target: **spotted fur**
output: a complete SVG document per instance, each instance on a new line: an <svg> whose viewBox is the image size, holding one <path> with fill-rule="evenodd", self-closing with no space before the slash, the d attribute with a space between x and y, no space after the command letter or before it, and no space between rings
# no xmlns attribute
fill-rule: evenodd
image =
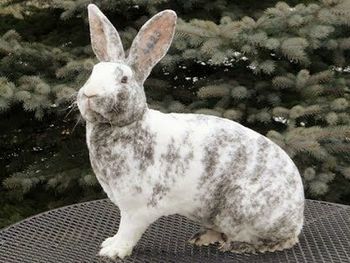
<svg viewBox="0 0 350 263"><path fill-rule="evenodd" d="M102 36L107 40L95 44L94 50L108 56L118 54L118 59L112 63L103 61L96 65L89 80L80 90L78 96L78 105L83 118L87 121L86 132L91 164L97 178L108 196L121 210L121 220L118 233L104 241L100 252L102 256L123 258L131 253L132 249L149 225L160 217L177 213L196 221L206 229L195 244L221 242L220 250L242 252L273 251L291 247L296 243L303 224L304 194L300 175L295 165L283 150L269 139L233 121L212 116L193 114L165 114L148 108L143 88L143 82L152 68L166 52L171 42L175 23L173 11L162 11L145 24L133 44L129 58L119 57L124 51L109 50L109 34ZM101 18L99 24L105 27L104 32L115 32L105 21L97 7L89 4L90 17ZM135 65L143 68L135 69Z"/></svg>

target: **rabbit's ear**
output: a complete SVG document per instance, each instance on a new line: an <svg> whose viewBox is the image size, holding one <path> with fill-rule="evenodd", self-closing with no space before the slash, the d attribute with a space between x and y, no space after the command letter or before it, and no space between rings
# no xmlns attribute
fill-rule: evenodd
<svg viewBox="0 0 350 263"><path fill-rule="evenodd" d="M150 73L155 64L165 55L169 48L174 34L177 16L175 12L171 10L164 10L154 16L144 24L135 38L131 46L128 58L128 64L132 67L135 72L136 79L141 83L143 83Z"/></svg>
<svg viewBox="0 0 350 263"><path fill-rule="evenodd" d="M92 4L88 4L88 14L90 30L91 42L92 48L97 58L102 62L113 62L119 60L124 60L125 56L124 51L121 40L117 31L110 21L107 18L99 9L96 5Z"/></svg>

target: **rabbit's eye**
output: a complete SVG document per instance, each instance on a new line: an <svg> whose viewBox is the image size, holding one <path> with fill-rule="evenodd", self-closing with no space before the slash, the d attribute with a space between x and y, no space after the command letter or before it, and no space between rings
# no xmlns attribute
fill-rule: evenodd
<svg viewBox="0 0 350 263"><path fill-rule="evenodd" d="M127 83L128 79L128 77L127 76L123 76L121 79L121 83L125 83L123 84Z"/></svg>

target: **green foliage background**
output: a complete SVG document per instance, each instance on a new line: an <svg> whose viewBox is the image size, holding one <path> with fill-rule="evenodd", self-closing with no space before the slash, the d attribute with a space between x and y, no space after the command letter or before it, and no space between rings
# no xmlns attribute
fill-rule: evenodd
<svg viewBox="0 0 350 263"><path fill-rule="evenodd" d="M307 197L350 204L350 122L349 101L350 68L348 64L350 44L350 1L342 0L302 1L279 2L275 1L175 0L119 0L74 1L43 0L39 1L5 0L0 3L0 145L0 228L35 213L63 205L98 198L104 196L90 168L85 141L84 127L74 102L75 94L87 79L96 60L90 48L86 6L92 1L101 8L120 32L124 47L128 48L141 25L156 12L168 8L175 10L179 17L175 39L168 54L154 70L145 84L145 89L150 107L165 112L192 112L216 115L237 121L269 137L286 150L296 163L303 177Z"/></svg>

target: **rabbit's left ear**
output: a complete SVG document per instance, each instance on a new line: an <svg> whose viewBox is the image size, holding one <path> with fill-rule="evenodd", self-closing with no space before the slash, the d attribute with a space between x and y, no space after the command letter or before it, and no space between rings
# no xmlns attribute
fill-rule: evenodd
<svg viewBox="0 0 350 263"><path fill-rule="evenodd" d="M114 62L120 60L124 60L125 56L123 46L121 40L117 31L110 21L107 18L100 10L97 6L93 4L88 4L88 14L90 30L91 41L91 45L94 52L97 58L102 62Z"/></svg>
<svg viewBox="0 0 350 263"><path fill-rule="evenodd" d="M167 52L171 44L174 35L177 15L173 10L164 10L154 16L144 24L135 38L131 46L128 58L127 59L128 63L134 70L136 79L141 83L143 83L150 73L152 69Z"/></svg>

